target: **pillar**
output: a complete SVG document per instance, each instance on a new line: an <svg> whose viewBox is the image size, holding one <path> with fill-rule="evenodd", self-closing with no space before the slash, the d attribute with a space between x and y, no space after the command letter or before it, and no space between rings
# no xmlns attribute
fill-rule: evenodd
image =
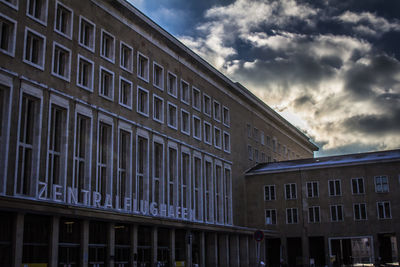
<svg viewBox="0 0 400 267"><path fill-rule="evenodd" d="M286 264L288 263L287 250L287 240L286 236L282 236L281 239L281 258Z"/></svg>
<svg viewBox="0 0 400 267"><path fill-rule="evenodd" d="M219 263L219 267L229 267L229 239L228 235L223 233L218 235L218 240L219 238L218 245L218 251Z"/></svg>
<svg viewBox="0 0 400 267"><path fill-rule="evenodd" d="M23 241L24 221L24 214L18 212L15 216L15 224L13 240L13 261L14 267L18 267L22 266L22 259Z"/></svg>
<svg viewBox="0 0 400 267"><path fill-rule="evenodd" d="M185 251L186 265L184 266L192 266L192 245L193 239L192 234L190 230L187 230L186 233L186 238L185 243L186 243L185 247Z"/></svg>
<svg viewBox="0 0 400 267"><path fill-rule="evenodd" d="M175 229L170 229L169 233L170 237L170 241L169 245L170 249L169 254L169 259L170 265L171 267L175 267Z"/></svg>
<svg viewBox="0 0 400 267"><path fill-rule="evenodd" d="M107 247L108 247L107 251L108 257L107 256L108 266L110 267L114 267L115 257L115 224L113 223L109 223L107 224L108 230Z"/></svg>
<svg viewBox="0 0 400 267"><path fill-rule="evenodd" d="M136 225L131 225L130 238L131 244L130 248L130 252L132 256L131 258L131 262L130 266L133 267L137 267L137 255L138 237L138 226Z"/></svg>
<svg viewBox="0 0 400 267"><path fill-rule="evenodd" d="M309 239L307 235L305 234L303 234L302 237L302 256L303 266L309 266L310 262L309 244Z"/></svg>
<svg viewBox="0 0 400 267"><path fill-rule="evenodd" d="M331 262L330 261L330 248L329 239L328 237L324 237L325 249L325 261L328 266L332 266Z"/></svg>
<svg viewBox="0 0 400 267"><path fill-rule="evenodd" d="M152 227L151 240L151 265L152 267L156 267L157 265L157 261L158 243L158 228L155 226Z"/></svg>
<svg viewBox="0 0 400 267"><path fill-rule="evenodd" d="M206 267L206 251L205 236L205 232L200 232L200 267Z"/></svg>
<svg viewBox="0 0 400 267"><path fill-rule="evenodd" d="M218 242L216 233L207 233L206 242L206 249L207 253L206 260L206 266L218 266L218 248L217 244Z"/></svg>
<svg viewBox="0 0 400 267"><path fill-rule="evenodd" d="M237 235L230 235L229 238L229 262L231 267L239 267L240 265L240 259L239 240L239 236Z"/></svg>
<svg viewBox="0 0 400 267"><path fill-rule="evenodd" d="M82 223L81 232L82 233L81 236L81 259L80 259L82 267L87 267L88 265L88 259L89 253L88 249L89 241L89 222L88 220L84 220Z"/></svg>
<svg viewBox="0 0 400 267"><path fill-rule="evenodd" d="M258 266L257 259L257 246L256 241L251 237L253 236L247 236L247 237L249 240L249 258L250 266Z"/></svg>
<svg viewBox="0 0 400 267"><path fill-rule="evenodd" d="M245 267L249 266L249 250L248 237L245 235L241 235L239 238L240 243L239 246L240 251L239 255L240 263L240 267Z"/></svg>
<svg viewBox="0 0 400 267"><path fill-rule="evenodd" d="M50 246L49 245L50 254L49 252L50 258L50 267L57 267L58 265L58 252L59 232L59 225L60 217L56 216L51 217L51 221Z"/></svg>

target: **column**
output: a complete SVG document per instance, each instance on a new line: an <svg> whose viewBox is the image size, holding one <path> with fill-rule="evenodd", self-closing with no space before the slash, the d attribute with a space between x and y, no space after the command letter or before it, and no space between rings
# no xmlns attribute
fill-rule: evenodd
<svg viewBox="0 0 400 267"><path fill-rule="evenodd" d="M239 236L237 235L230 235L229 238L229 262L231 267L239 267L240 265L240 259L239 240Z"/></svg>
<svg viewBox="0 0 400 267"><path fill-rule="evenodd" d="M330 248L329 239L328 237L324 237L325 249L325 261L328 266L331 266L332 265L330 261Z"/></svg>
<svg viewBox="0 0 400 267"><path fill-rule="evenodd" d="M205 236L205 232L201 232L200 235L200 267L206 267L206 251Z"/></svg>
<svg viewBox="0 0 400 267"><path fill-rule="evenodd" d="M151 265L152 267L156 267L157 261L158 243L158 228L155 226L152 227L151 240L151 247L152 245L151 252Z"/></svg>
<svg viewBox="0 0 400 267"><path fill-rule="evenodd" d="M108 228L108 236L107 240L108 244L107 243L108 251L108 258L107 256L108 266L110 267L114 267L115 255L115 224L113 223L109 223L107 224Z"/></svg>
<svg viewBox="0 0 400 267"><path fill-rule="evenodd" d="M217 244L218 242L216 233L207 233L206 240L206 249L207 253L206 260L206 266L218 266L218 248Z"/></svg>
<svg viewBox="0 0 400 267"><path fill-rule="evenodd" d="M228 235L223 233L219 234L218 235L218 240L219 238L218 247L219 267L229 267L229 242Z"/></svg>
<svg viewBox="0 0 400 267"><path fill-rule="evenodd" d="M137 255L138 237L138 226L136 225L130 225L131 229L130 234L131 234L130 238L131 242L131 250L130 252L132 256L131 258L131 262L130 266L133 267L137 267Z"/></svg>
<svg viewBox="0 0 400 267"><path fill-rule="evenodd" d="M242 235L239 237L240 245L239 243L240 255L240 265L241 267L245 267L249 266L249 249L248 238L246 235Z"/></svg>
<svg viewBox="0 0 400 267"><path fill-rule="evenodd" d="M13 255L13 262L15 267L19 267L22 266L22 259L23 241L24 221L24 214L20 213L19 213L15 215L15 224L13 240L14 240Z"/></svg>
<svg viewBox="0 0 400 267"><path fill-rule="evenodd" d="M281 239L281 260L283 260L286 264L288 263L287 250L287 240L286 236L282 236Z"/></svg>
<svg viewBox="0 0 400 267"><path fill-rule="evenodd" d="M302 254L303 266L309 266L310 262L309 247L309 239L307 235L303 234L302 237Z"/></svg>
<svg viewBox="0 0 400 267"><path fill-rule="evenodd" d="M175 229L170 229L169 233L170 237L170 242L169 247L170 249L169 254L170 252L169 258L170 266L173 267L175 266Z"/></svg>
<svg viewBox="0 0 400 267"><path fill-rule="evenodd" d="M266 239L265 239L261 242L260 243L260 261L263 261L266 265Z"/></svg>
<svg viewBox="0 0 400 267"><path fill-rule="evenodd" d="M192 266L192 245L193 239L192 234L190 230L187 230L186 233L186 237L185 244L186 242L185 250L186 262L186 266Z"/></svg>
<svg viewBox="0 0 400 267"><path fill-rule="evenodd" d="M89 239L89 222L88 220L84 220L83 222L82 220L82 227L81 232L82 230L81 239L81 256L80 262L81 260L81 266L86 267L88 266L88 259L89 253L88 249Z"/></svg>
<svg viewBox="0 0 400 267"><path fill-rule="evenodd" d="M50 267L57 267L58 265L58 251L59 231L59 224L60 218L57 216L53 216L51 220L51 234L49 247L50 249Z"/></svg>

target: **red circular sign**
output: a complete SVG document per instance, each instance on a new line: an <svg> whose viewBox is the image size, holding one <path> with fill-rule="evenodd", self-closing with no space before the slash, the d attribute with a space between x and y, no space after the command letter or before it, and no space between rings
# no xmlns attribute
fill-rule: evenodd
<svg viewBox="0 0 400 267"><path fill-rule="evenodd" d="M258 230L254 233L254 237L255 241L259 242L263 241L264 237L264 233L262 231Z"/></svg>

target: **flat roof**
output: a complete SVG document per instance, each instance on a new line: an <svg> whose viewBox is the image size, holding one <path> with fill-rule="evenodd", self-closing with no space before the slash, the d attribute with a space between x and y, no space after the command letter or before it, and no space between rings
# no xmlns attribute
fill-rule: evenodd
<svg viewBox="0 0 400 267"><path fill-rule="evenodd" d="M315 158L310 158L295 160L284 161L269 163L261 163L250 169L246 173L246 175L256 175L266 173L273 173L278 172L293 171L305 169L313 169L331 167L335 167L347 165L356 165L372 163L376 162L389 161L400 161L400 149L395 150L379 151L373 152L352 154L332 156Z"/></svg>

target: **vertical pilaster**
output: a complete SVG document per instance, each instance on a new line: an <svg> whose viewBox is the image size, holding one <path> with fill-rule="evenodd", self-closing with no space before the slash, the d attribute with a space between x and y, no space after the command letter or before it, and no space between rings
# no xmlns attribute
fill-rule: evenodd
<svg viewBox="0 0 400 267"><path fill-rule="evenodd" d="M245 235L243 235L239 237L240 245L239 244L240 252L240 267L245 267L249 266L249 250L248 237Z"/></svg>
<svg viewBox="0 0 400 267"><path fill-rule="evenodd" d="M186 244L185 246L186 266L192 266L192 245L193 239L192 234L190 230L187 230L186 233L186 238L185 242Z"/></svg>
<svg viewBox="0 0 400 267"><path fill-rule="evenodd" d="M229 242L228 235L226 234L219 234L218 237L219 241L218 243L218 247L219 267L228 267L230 266L229 261Z"/></svg>
<svg viewBox="0 0 400 267"><path fill-rule="evenodd" d="M136 225L131 225L131 232L130 230L131 238L130 236L131 244L131 251L130 251L132 256L131 259L131 267L137 267L137 258L138 234L138 226Z"/></svg>
<svg viewBox="0 0 400 267"><path fill-rule="evenodd" d="M200 232L200 267L206 267L206 251L205 236L205 232Z"/></svg>
<svg viewBox="0 0 400 267"><path fill-rule="evenodd" d="M170 237L170 246L169 256L170 266L173 267L175 266L175 229L170 229L169 233Z"/></svg>
<svg viewBox="0 0 400 267"><path fill-rule="evenodd" d="M287 248L287 238L286 236L282 236L281 239L281 258L286 264L288 263Z"/></svg>
<svg viewBox="0 0 400 267"><path fill-rule="evenodd" d="M151 265L152 267L156 267L157 261L158 243L158 228L155 226L152 227L151 240Z"/></svg>
<svg viewBox="0 0 400 267"><path fill-rule="evenodd" d="M217 244L218 242L216 233L207 233L206 244L207 255L206 260L206 266L218 266L218 248Z"/></svg>
<svg viewBox="0 0 400 267"><path fill-rule="evenodd" d="M231 267L239 267L240 265L240 259L239 240L239 236L237 235L230 235L229 238L229 262Z"/></svg>
<svg viewBox="0 0 400 267"><path fill-rule="evenodd" d="M81 232L82 230L81 239L81 256L80 262L81 260L81 266L86 267L88 266L88 259L89 253L88 249L89 241L89 222L88 220L84 220L82 223L82 227Z"/></svg>
<svg viewBox="0 0 400 267"><path fill-rule="evenodd" d="M325 251L325 261L328 266L331 266L330 257L330 249L329 245L330 246L328 237L324 237Z"/></svg>
<svg viewBox="0 0 400 267"><path fill-rule="evenodd" d="M60 218L57 216L53 216L51 220L51 231L50 235L51 235L49 250L50 250L49 256L50 254L50 267L57 267L58 255L58 251L59 231L59 224Z"/></svg>
<svg viewBox="0 0 400 267"><path fill-rule="evenodd" d="M301 248L302 254L303 266L309 266L310 262L309 245L309 239L307 235L305 234L303 234L302 237L302 250Z"/></svg>
<svg viewBox="0 0 400 267"><path fill-rule="evenodd" d="M14 267L18 267L22 266L22 259L23 241L24 221L24 214L20 213L19 213L15 215L15 224L13 239L13 263Z"/></svg>
<svg viewBox="0 0 400 267"><path fill-rule="evenodd" d="M108 236L107 240L108 244L107 243L108 250L107 254L108 254L107 260L108 262L108 266L110 267L114 267L115 257L115 224L113 223L109 223L107 224L108 230Z"/></svg>

